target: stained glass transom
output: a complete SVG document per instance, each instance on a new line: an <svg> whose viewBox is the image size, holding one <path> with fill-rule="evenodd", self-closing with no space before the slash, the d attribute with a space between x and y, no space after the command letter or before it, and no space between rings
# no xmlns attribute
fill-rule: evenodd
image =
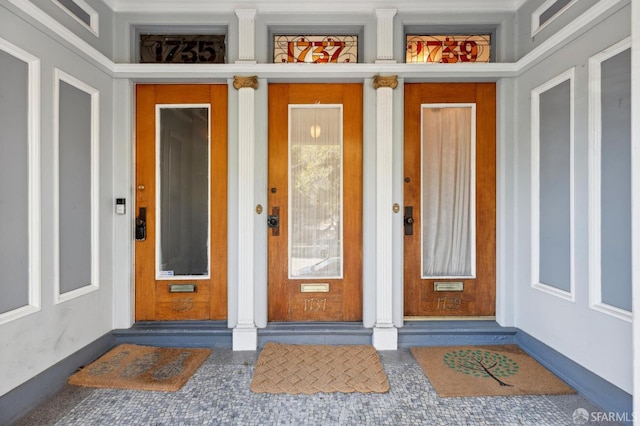
<svg viewBox="0 0 640 426"><path fill-rule="evenodd" d="M358 63L358 37L354 35L274 35L274 63L294 63L298 62L311 63Z"/></svg>
<svg viewBox="0 0 640 426"><path fill-rule="evenodd" d="M490 62L491 39L490 35L407 35L406 54L406 63L446 63L469 62Z"/></svg>

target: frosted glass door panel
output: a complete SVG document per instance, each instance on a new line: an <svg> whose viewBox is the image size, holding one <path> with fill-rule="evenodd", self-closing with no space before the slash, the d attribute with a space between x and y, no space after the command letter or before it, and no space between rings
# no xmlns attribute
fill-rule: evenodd
<svg viewBox="0 0 640 426"><path fill-rule="evenodd" d="M338 105L289 105L289 278L341 278L343 273L342 218L342 107Z"/></svg>
<svg viewBox="0 0 640 426"><path fill-rule="evenodd" d="M422 144L421 148L422 186L422 277L469 277L475 275L475 177L474 160L475 140L475 105L444 104L442 105L423 105L422 114Z"/></svg>
<svg viewBox="0 0 640 426"><path fill-rule="evenodd" d="M158 223L157 254L159 267L158 278L182 276L207 276L209 272L209 157L209 110L208 106L196 107L163 107L159 108L158 168L158 192L157 199L159 208Z"/></svg>

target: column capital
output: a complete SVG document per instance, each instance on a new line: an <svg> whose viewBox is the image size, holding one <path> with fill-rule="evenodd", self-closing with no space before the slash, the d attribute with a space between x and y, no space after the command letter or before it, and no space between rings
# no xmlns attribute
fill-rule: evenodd
<svg viewBox="0 0 640 426"><path fill-rule="evenodd" d="M258 81L257 76L234 76L233 87L236 89L246 88L257 89L258 87Z"/></svg>
<svg viewBox="0 0 640 426"><path fill-rule="evenodd" d="M375 75L373 81L373 87L376 89L388 87L388 88L395 89L398 85L397 76L383 76Z"/></svg>

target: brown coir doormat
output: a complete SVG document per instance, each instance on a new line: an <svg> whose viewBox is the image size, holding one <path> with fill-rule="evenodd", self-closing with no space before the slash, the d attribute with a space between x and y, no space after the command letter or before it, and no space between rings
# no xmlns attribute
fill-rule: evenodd
<svg viewBox="0 0 640 426"><path fill-rule="evenodd" d="M298 345L267 343L258 358L250 388L254 392L261 393L312 394L322 392L341 392L345 393L358 392L368 393L372 392L383 393L389 390L388 380L376 351L372 346L364 345L333 346L329 345Z"/></svg>
<svg viewBox="0 0 640 426"><path fill-rule="evenodd" d="M515 345L497 345L491 346L429 347L411 347L411 352L440 397L502 396L509 395L572 394L574 390Z"/></svg>
<svg viewBox="0 0 640 426"><path fill-rule="evenodd" d="M160 391L176 391L180 389L213 351L206 349L176 348L162 348L127 344L123 344L114 348L98 359L69 377L68 384L91 387Z"/></svg>

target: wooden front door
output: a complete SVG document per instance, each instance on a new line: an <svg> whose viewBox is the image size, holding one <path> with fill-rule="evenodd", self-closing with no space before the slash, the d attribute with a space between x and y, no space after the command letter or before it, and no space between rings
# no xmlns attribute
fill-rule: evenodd
<svg viewBox="0 0 640 426"><path fill-rule="evenodd" d="M454 83L450 84L405 84L405 91L404 200L405 204L404 295L405 315L409 317L436 316L495 316L496 216L495 83Z"/></svg>
<svg viewBox="0 0 640 426"><path fill-rule="evenodd" d="M137 321L226 319L227 311L227 85L138 85L136 93L136 171L135 316Z"/></svg>
<svg viewBox="0 0 640 426"><path fill-rule="evenodd" d="M362 84L270 84L269 89L269 129L268 216L270 229L268 235L268 309L270 321L360 321L362 317Z"/></svg>

